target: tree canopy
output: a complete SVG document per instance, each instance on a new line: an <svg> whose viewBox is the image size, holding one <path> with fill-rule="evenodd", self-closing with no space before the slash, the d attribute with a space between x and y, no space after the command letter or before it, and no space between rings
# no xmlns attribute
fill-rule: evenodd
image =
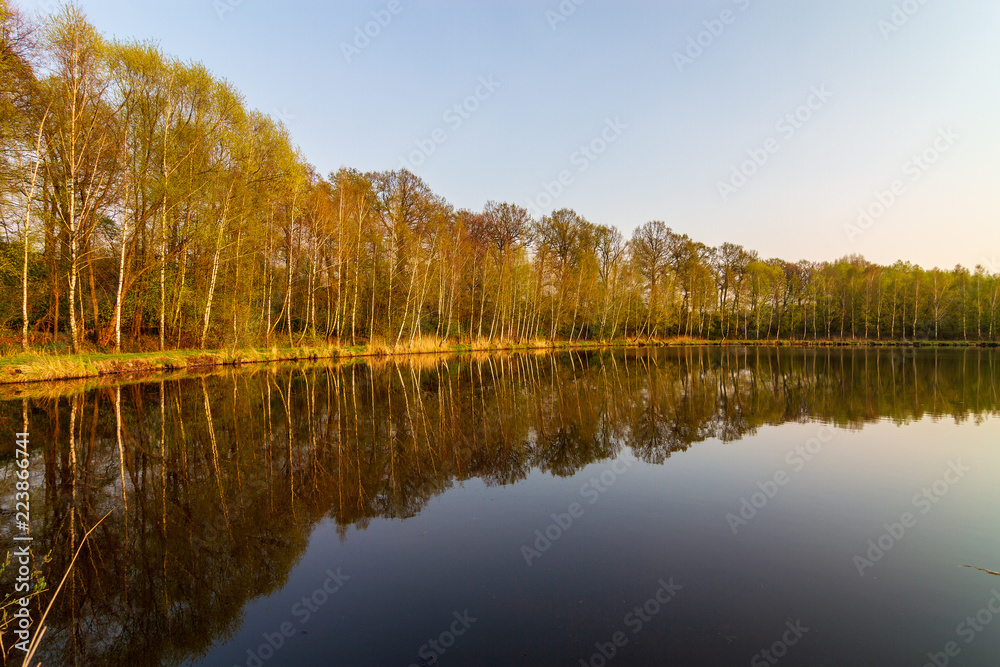
<svg viewBox="0 0 1000 667"><path fill-rule="evenodd" d="M936 339L997 340L1000 276L993 267L926 269L902 262L882 267L856 255L829 262L785 262L730 243L711 248L657 219L640 225L627 241L620 231L563 208L535 220L523 207L507 202L486 202L482 211L457 210L409 170L363 173L346 167L324 176L308 163L281 122L248 107L239 92L198 64L172 58L150 44L106 40L72 4L35 26L5 0L0 0L0 283L0 327L21 333L21 345L63 340L74 348L130 349L377 341L406 347L424 338L499 343L544 338L568 340L685 336L714 339Z"/></svg>

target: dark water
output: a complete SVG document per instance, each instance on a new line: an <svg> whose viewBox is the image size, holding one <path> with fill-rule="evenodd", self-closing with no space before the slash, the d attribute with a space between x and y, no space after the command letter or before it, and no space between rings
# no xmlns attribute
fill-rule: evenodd
<svg viewBox="0 0 1000 667"><path fill-rule="evenodd" d="M0 404L4 437L3 536L12 544L13 441L26 409L31 436L32 522L35 555L54 588L88 527L114 509L90 537L51 614L41 657L45 665L808 665L1000 665L1000 578L962 565L1000 570L1000 355L987 349L924 351L688 348L604 353L411 359L390 363L267 368L65 393L55 386Z"/></svg>

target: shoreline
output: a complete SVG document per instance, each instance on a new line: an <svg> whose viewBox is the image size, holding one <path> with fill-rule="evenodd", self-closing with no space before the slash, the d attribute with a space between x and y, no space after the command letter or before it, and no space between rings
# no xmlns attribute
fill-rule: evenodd
<svg viewBox="0 0 1000 667"><path fill-rule="evenodd" d="M696 347L711 346L726 347L819 348L898 348L902 347L951 348L1000 348L997 341L805 340L717 340L680 338L668 339L597 341L536 341L506 344L465 343L443 345L438 343L391 348L384 345L366 346L308 346L288 348L229 350L179 350L163 352L63 354L25 353L0 358L0 385L23 385L65 380L78 380L120 375L153 374L281 362L397 357L416 355L614 349L668 347Z"/></svg>

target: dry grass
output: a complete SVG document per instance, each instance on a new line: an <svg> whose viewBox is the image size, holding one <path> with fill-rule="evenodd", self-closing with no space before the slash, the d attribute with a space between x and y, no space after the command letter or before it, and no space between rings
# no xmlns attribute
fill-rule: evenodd
<svg viewBox="0 0 1000 667"><path fill-rule="evenodd" d="M437 336L422 336L414 339L412 343L406 340L399 350L414 354L440 353L448 351L446 340Z"/></svg>
<svg viewBox="0 0 1000 667"><path fill-rule="evenodd" d="M217 350L213 351L191 350L160 352L115 354L87 353L76 355L44 351L0 357L0 385L17 385L58 380L78 380L111 376L119 378L154 372L181 371L273 362L430 354L517 352L555 350L717 345L749 347L802 346L844 346L857 347L875 345L873 341L747 341L743 340L711 341L690 337L663 339L642 338L601 341L551 341L546 339L461 341L455 338L445 339L435 336L422 336L413 340L403 339L398 346L376 336L363 344L331 344L319 341L312 345L283 348L278 347ZM879 346L899 345L884 340ZM948 342L951 347L962 343Z"/></svg>
<svg viewBox="0 0 1000 667"><path fill-rule="evenodd" d="M33 658L39 647L48 628L45 621L72 570L79 555L91 533L110 515L111 510L87 531L76 550L69 565L38 623L36 632L30 643L22 664L29 667ZM40 661L33 667L41 667Z"/></svg>
<svg viewBox="0 0 1000 667"><path fill-rule="evenodd" d="M368 342L365 348L367 354L371 356L387 356L393 353L393 347L386 342L383 338L374 335Z"/></svg>

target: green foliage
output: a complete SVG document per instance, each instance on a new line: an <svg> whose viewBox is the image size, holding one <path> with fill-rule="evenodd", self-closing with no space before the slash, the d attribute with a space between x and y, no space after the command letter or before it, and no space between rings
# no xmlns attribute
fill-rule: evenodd
<svg viewBox="0 0 1000 667"><path fill-rule="evenodd" d="M346 167L323 179L301 154L283 124L247 106L240 93L199 65L165 55L155 45L104 39L74 5L33 26L5 2L0 7L3 37L10 53L0 64L0 137L0 212L8 234L0 249L0 329L21 329L23 238L29 239L28 316L33 342L71 340L73 350L208 347L240 348L321 341L349 345L377 339L384 349L416 347L423 336L479 347L520 345L541 338L571 342L668 338L731 340L998 340L1000 336L1000 275L985 268L924 269L908 264L877 266L858 256L818 263L767 258L730 242L712 248L656 220L639 226L628 241L614 226L593 223L572 209L560 209L536 221L519 205L490 201L481 212L455 209L418 177L405 170L363 173Z"/></svg>

